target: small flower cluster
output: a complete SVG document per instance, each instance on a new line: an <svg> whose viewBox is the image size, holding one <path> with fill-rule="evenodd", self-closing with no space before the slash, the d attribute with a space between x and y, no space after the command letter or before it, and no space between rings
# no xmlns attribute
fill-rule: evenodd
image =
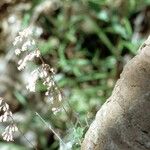
<svg viewBox="0 0 150 150"><path fill-rule="evenodd" d="M18 70L22 70L26 67L28 62L34 61L35 58L39 58L40 62L41 60L41 64L39 67L32 71L28 79L28 83L26 87L30 92L35 92L36 88L36 84L39 79L42 80L43 85L46 86L47 89L44 95L48 97L48 101L50 101L53 106L52 110L58 111L58 105L62 100L61 92L60 91L56 85L56 84L54 81L54 77L55 73L53 68L52 68L47 64L43 60L39 50L36 46L36 44L33 38L32 37L32 33L33 35L31 28L27 28L20 32L19 31L19 36L16 37L14 43L13 41L13 45L17 47L15 50L15 54L18 55L25 54L25 56L24 58L19 60L18 65Z"/></svg>
<svg viewBox="0 0 150 150"><path fill-rule="evenodd" d="M34 38L33 40L31 36L32 34L32 30L29 28L26 29L21 32L19 32L19 36L16 37L14 43L13 41L13 45L17 47L15 50L15 54L17 55L21 55L23 51L24 52L28 52L27 56L26 54L25 56L22 60L21 58L20 61L18 63L19 67L18 65L18 70L22 70L26 67L27 63L27 62L32 61L35 57L39 57L40 56L40 52L37 48L35 51L35 43Z"/></svg>
<svg viewBox="0 0 150 150"><path fill-rule="evenodd" d="M58 90L58 86L56 86L56 84L53 78L54 78L55 73L53 68L50 68L50 66L46 64L44 64L42 65L40 70L42 70L40 74L39 75L40 77L43 81L43 86L44 84L47 88L47 91L45 92L45 96L49 96L49 100L52 104L56 105L60 103L62 101L62 97L59 88ZM58 109L54 107L53 109L52 107L53 112L54 110L58 111Z"/></svg>
<svg viewBox="0 0 150 150"><path fill-rule="evenodd" d="M21 59L18 63L19 67L18 65L18 70L22 70L26 67L27 63L27 62L32 61L35 57L39 57L40 55L40 54L39 50L38 50L31 52L27 55L26 55L24 59Z"/></svg>
<svg viewBox="0 0 150 150"><path fill-rule="evenodd" d="M48 97L47 101L50 102L53 107L52 106L52 111L55 113L61 110L58 108L60 103L61 103L62 99L62 96L60 91L56 85L56 83L55 83L53 78L54 78L55 73L53 68L49 68L51 67L47 64L42 64L42 65L33 71L31 72L31 76L29 77L27 86L26 87L29 91L34 92L35 92L36 84L37 80L39 79L43 81L43 85L45 85L47 89L45 93L45 96Z"/></svg>
<svg viewBox="0 0 150 150"><path fill-rule="evenodd" d="M10 119L12 123L8 125L5 129L5 130L2 134L3 139L7 141L14 141L13 138L13 136L14 132L18 131L18 129L14 122L12 118L12 113L9 108L9 105L5 102L3 98L0 98L0 111L4 113L0 116L0 122L6 122L10 120L8 119Z"/></svg>
<svg viewBox="0 0 150 150"><path fill-rule="evenodd" d="M21 45L20 49L21 48L20 50L19 48L15 50L16 55L18 55L22 52L20 51L26 51L28 48L29 47L33 45L35 45L35 41L33 39L32 41L29 39L27 38L32 35L32 32L30 28L28 28L26 29L21 32L19 32L19 36L16 37L14 42L13 43L14 47L15 46L18 44L22 42L23 44L22 45L20 44Z"/></svg>
<svg viewBox="0 0 150 150"><path fill-rule="evenodd" d="M3 139L7 141L14 141L13 136L14 132L18 131L18 129L16 125L14 124L10 124L12 125L8 125L5 129L5 130L2 134Z"/></svg>

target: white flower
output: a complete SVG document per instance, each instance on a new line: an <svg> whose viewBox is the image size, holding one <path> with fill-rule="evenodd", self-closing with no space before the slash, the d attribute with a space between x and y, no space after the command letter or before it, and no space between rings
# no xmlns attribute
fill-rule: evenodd
<svg viewBox="0 0 150 150"><path fill-rule="evenodd" d="M0 106L2 104L3 100L0 96Z"/></svg>
<svg viewBox="0 0 150 150"><path fill-rule="evenodd" d="M9 109L9 105L6 103L4 103L3 107L3 111L8 111Z"/></svg>
<svg viewBox="0 0 150 150"><path fill-rule="evenodd" d="M27 40L27 41L23 43L21 50L22 51L26 51L30 48L33 48L31 47L35 45L35 41L33 40Z"/></svg>
<svg viewBox="0 0 150 150"><path fill-rule="evenodd" d="M59 91L58 95L58 99L61 103L62 99L62 95Z"/></svg>
<svg viewBox="0 0 150 150"><path fill-rule="evenodd" d="M27 37L32 35L32 29L30 27L23 30L24 31L19 32L20 37L24 37L27 38Z"/></svg>
<svg viewBox="0 0 150 150"><path fill-rule="evenodd" d="M27 47L26 43L22 45L21 51L27 51Z"/></svg>
<svg viewBox="0 0 150 150"><path fill-rule="evenodd" d="M34 70L31 74L31 75L28 79L28 83L26 87L30 92L35 92L36 81L37 81L39 77L38 75L39 73L37 68L36 70Z"/></svg>
<svg viewBox="0 0 150 150"><path fill-rule="evenodd" d="M18 131L18 129L16 125L14 124L12 124L6 127L4 132L2 134L3 139L7 141L14 141L13 138L13 133L17 131Z"/></svg>
<svg viewBox="0 0 150 150"><path fill-rule="evenodd" d="M42 78L46 78L48 75L48 74L46 70L42 70L40 74L41 79Z"/></svg>
<svg viewBox="0 0 150 150"><path fill-rule="evenodd" d="M49 91L46 91L45 94L47 97L49 95Z"/></svg>
<svg viewBox="0 0 150 150"><path fill-rule="evenodd" d="M11 141L15 141L13 139L13 136L11 132L3 132L2 134L3 140L7 141L7 142Z"/></svg>
<svg viewBox="0 0 150 150"><path fill-rule="evenodd" d="M15 54L18 55L21 53L20 49L16 48L18 49L15 49Z"/></svg>
<svg viewBox="0 0 150 150"><path fill-rule="evenodd" d="M22 40L22 37L18 36L14 39L16 40L13 42L14 47L15 46L20 42L22 42L23 38Z"/></svg>
<svg viewBox="0 0 150 150"><path fill-rule="evenodd" d="M5 102L3 98L0 98L0 111L4 113L0 116L0 122L4 122L8 121L8 118L12 119L13 124L8 125L5 129L5 130L2 134L3 139L7 141L13 141L13 133L17 131L18 131L18 129L16 125L15 125L13 120L12 117L12 113L9 108L9 105Z"/></svg>
<svg viewBox="0 0 150 150"><path fill-rule="evenodd" d="M28 61L32 61L35 57L39 57L40 55L40 54L39 50L35 50L37 51L34 51L25 56L25 58L24 59L19 61L18 64L19 64L18 69L19 70L23 70L26 66Z"/></svg>
<svg viewBox="0 0 150 150"><path fill-rule="evenodd" d="M33 49L35 45L35 42L32 38L32 32L31 28L27 28L27 29L22 30L24 31L19 32L19 36L16 37L14 43L13 41L13 45L17 47L17 46L19 47L15 49L15 54L18 55L22 52Z"/></svg>
<svg viewBox="0 0 150 150"><path fill-rule="evenodd" d="M33 45L35 45L35 41L33 39L31 43Z"/></svg>
<svg viewBox="0 0 150 150"><path fill-rule="evenodd" d="M34 61L35 58L39 58L39 59L41 62L41 66L37 69L33 71L28 79L28 82L26 88L31 92L35 92L36 87L36 83L38 79L41 79L43 83L43 85L45 85L47 89L45 93L46 96L54 107L55 108L57 109L58 106L54 104L60 104L62 100L61 92L59 90L54 80L53 81L55 73L54 69L49 66L49 65L45 63L41 56L39 49L36 46L36 44L33 38L32 37L32 32L31 28L27 28L20 32L19 31L19 36L16 37L14 43L13 41L14 46L18 46L19 47L15 49L15 54L20 56L21 52L23 56L24 54L24 58L21 58L18 63L18 70L22 70L26 67L28 62L30 61ZM6 116L6 114L4 118L0 118L0 120L4 121L7 120ZM55 113L57 110L55 111L54 109Z"/></svg>
<svg viewBox="0 0 150 150"><path fill-rule="evenodd" d="M53 107L52 110L55 115L59 112L62 111L60 110L62 109Z"/></svg>

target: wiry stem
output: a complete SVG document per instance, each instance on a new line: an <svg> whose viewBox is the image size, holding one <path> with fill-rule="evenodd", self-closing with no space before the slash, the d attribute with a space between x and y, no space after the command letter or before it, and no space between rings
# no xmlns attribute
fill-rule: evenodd
<svg viewBox="0 0 150 150"><path fill-rule="evenodd" d="M28 140L28 139L17 125L18 129L18 130L24 138L31 146L34 150L37 150L37 148L33 145L31 141ZM12 116L11 115L11 119L13 123L15 122Z"/></svg>
<svg viewBox="0 0 150 150"><path fill-rule="evenodd" d="M40 119L47 127L47 128L53 132L54 134L64 146L66 145L62 139L60 137L54 130L51 125L44 120L37 111L36 114Z"/></svg>

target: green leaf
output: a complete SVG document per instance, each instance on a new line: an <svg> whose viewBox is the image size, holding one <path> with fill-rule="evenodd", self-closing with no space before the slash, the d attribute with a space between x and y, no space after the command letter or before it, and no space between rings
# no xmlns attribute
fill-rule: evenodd
<svg viewBox="0 0 150 150"><path fill-rule="evenodd" d="M108 22L109 20L108 12L105 10L100 11L97 15L97 17L101 20Z"/></svg>
<svg viewBox="0 0 150 150"><path fill-rule="evenodd" d="M126 31L128 37L131 37L133 33L132 30L132 28L130 22L126 17L123 21L124 21L124 24Z"/></svg>
<svg viewBox="0 0 150 150"><path fill-rule="evenodd" d="M0 143L0 149L3 150L32 150L30 148L26 148L15 144L9 143Z"/></svg>
<svg viewBox="0 0 150 150"><path fill-rule="evenodd" d="M74 130L73 136L74 134L74 139L81 139L83 135L84 131L84 128L78 127Z"/></svg>
<svg viewBox="0 0 150 150"><path fill-rule="evenodd" d="M28 13L26 13L23 18L22 23L22 27L25 28L29 26L30 19L31 15Z"/></svg>
<svg viewBox="0 0 150 150"><path fill-rule="evenodd" d="M17 99L22 105L26 105L27 103L25 98L24 95L23 96L20 92L16 91L15 90L14 94Z"/></svg>

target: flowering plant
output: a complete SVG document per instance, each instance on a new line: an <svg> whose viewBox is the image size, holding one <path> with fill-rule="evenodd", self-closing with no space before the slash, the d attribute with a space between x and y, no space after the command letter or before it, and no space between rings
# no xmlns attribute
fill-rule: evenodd
<svg viewBox="0 0 150 150"><path fill-rule="evenodd" d="M40 66L39 66L33 70L32 71L30 74L26 88L31 92L35 92L36 90L36 84L39 79L42 80L43 85L47 87L46 88L45 96L47 96L48 100L48 102L50 102L52 106L52 111L56 112L60 110L59 106L62 101L62 96L60 91L54 80L54 77L55 73L54 69L44 62L44 60L43 60L39 49L37 48L35 40L34 40L32 35L33 35L32 29L33 28L29 27L23 30L24 31L19 32L19 36L16 37L14 42L13 43L13 44L16 48L14 53L22 58L18 61L18 70L20 70L20 71L26 68L27 67L27 63L35 60L35 58L38 58L40 61Z"/></svg>

